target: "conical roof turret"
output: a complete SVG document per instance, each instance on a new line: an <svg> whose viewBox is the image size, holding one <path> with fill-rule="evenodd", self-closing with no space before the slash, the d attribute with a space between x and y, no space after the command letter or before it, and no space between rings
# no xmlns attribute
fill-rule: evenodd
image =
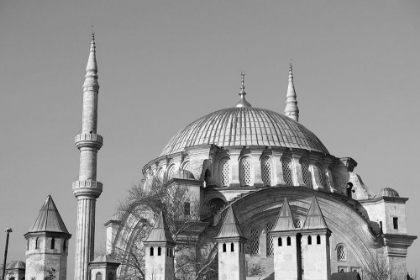
<svg viewBox="0 0 420 280"><path fill-rule="evenodd" d="M296 229L294 221L294 217L287 199L288 198L284 198L283 206L282 206L281 210L277 219L277 221L272 231L283 231L294 230Z"/></svg>
<svg viewBox="0 0 420 280"><path fill-rule="evenodd" d="M175 244L168 226L164 215L163 212L160 212L159 216L156 222L147 239L146 238L146 242L165 242L173 244Z"/></svg>
<svg viewBox="0 0 420 280"><path fill-rule="evenodd" d="M286 98L286 103L285 112L284 110L285 115L294 120L298 122L299 118L299 111L298 107L297 96L294 86L292 68L292 64L290 64L289 73L289 80Z"/></svg>
<svg viewBox="0 0 420 280"><path fill-rule="evenodd" d="M326 229L328 228L321 210L317 200L316 197L313 197L304 223L302 229Z"/></svg>
<svg viewBox="0 0 420 280"><path fill-rule="evenodd" d="M231 205L229 207L225 216L223 222L222 226L216 238L230 238L234 237L245 238L241 230L239 223Z"/></svg>
<svg viewBox="0 0 420 280"><path fill-rule="evenodd" d="M30 228L27 234L31 233L42 232L49 232L62 233L66 235L71 236L68 231L62 219L52 198L49 194L39 212L38 216L33 224Z"/></svg>
<svg viewBox="0 0 420 280"><path fill-rule="evenodd" d="M99 89L98 78L98 70L96 56L96 49L95 38L94 33L92 33L92 37L89 56L86 68L86 72L85 79L83 86L84 88L93 87L96 89Z"/></svg>

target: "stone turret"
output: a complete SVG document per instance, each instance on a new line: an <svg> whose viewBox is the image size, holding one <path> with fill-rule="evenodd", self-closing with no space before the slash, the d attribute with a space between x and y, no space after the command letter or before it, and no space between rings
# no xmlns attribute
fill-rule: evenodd
<svg viewBox="0 0 420 280"><path fill-rule="evenodd" d="M47 279L66 280L68 247L68 241L71 237L59 213L51 196L49 194L40 211L37 218L29 230L24 236L27 242L26 249L26 266L25 279Z"/></svg>
<svg viewBox="0 0 420 280"><path fill-rule="evenodd" d="M148 237L143 243L145 251L145 280L172 280L174 275L174 249L175 244L163 213L161 212L155 225Z"/></svg>
<svg viewBox="0 0 420 280"><path fill-rule="evenodd" d="M289 73L289 80L286 98L286 103L285 112L284 110L285 115L294 120L298 122L299 120L299 112L296 92L294 86L292 68L292 64L290 64Z"/></svg>
<svg viewBox="0 0 420 280"><path fill-rule="evenodd" d="M19 261L12 261L6 266L5 277L6 280L25 280L25 274L26 266L25 262Z"/></svg>
<svg viewBox="0 0 420 280"><path fill-rule="evenodd" d="M301 243L303 258L302 266L304 274L304 279L311 280L331 280L330 253L330 248L329 239L331 232L328 228L316 197L313 197L307 214L306 219L300 232L302 234Z"/></svg>
<svg viewBox="0 0 420 280"><path fill-rule="evenodd" d="M114 280L116 279L117 271L118 266L119 268L120 263L115 260L111 255L101 255L97 257L89 264L89 265L91 277L89 278L92 280Z"/></svg>
<svg viewBox="0 0 420 280"><path fill-rule="evenodd" d="M96 200L102 192L102 183L97 181L97 154L103 143L103 138L97 132L98 106L98 98L99 86L98 81L96 55L96 49L94 36L92 33L92 38L83 89L83 103L82 126L81 134L77 135L75 139L76 146L80 151L80 159L79 180L73 183L73 193L78 200L77 213L76 245L75 260L75 280L89 280L88 264L92 260L94 255L95 221Z"/></svg>
<svg viewBox="0 0 420 280"><path fill-rule="evenodd" d="M244 236L241 230L237 219L231 206L229 206L219 233L216 238L218 245L218 279L241 280L246 280L245 254L244 246L247 240Z"/></svg>
<svg viewBox="0 0 420 280"><path fill-rule="evenodd" d="M298 232L294 223L294 217L287 199L285 198L280 212L273 230L270 232L273 237L274 255L274 264L275 280L292 280L301 279L299 278L301 268L300 244L300 238L298 238Z"/></svg>

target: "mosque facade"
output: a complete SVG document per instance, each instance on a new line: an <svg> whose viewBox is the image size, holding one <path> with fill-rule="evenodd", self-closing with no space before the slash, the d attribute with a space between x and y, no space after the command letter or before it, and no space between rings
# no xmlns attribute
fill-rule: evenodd
<svg viewBox="0 0 420 280"><path fill-rule="evenodd" d="M144 179L142 187L145 192L152 190L156 179L170 187L175 186L187 189L187 198L182 202L185 216L193 216L192 221L197 224L196 230L190 234L197 243L203 235L212 236L217 247L216 263L218 280L247 279L249 266L257 264L264 272L260 279L302 280L347 279L339 275L356 275L354 279L369 279L366 269L376 263L384 263L393 272L389 279L407 279L406 261L408 248L417 237L408 234L405 205L408 199L400 196L396 190L386 187L376 194L371 194L355 170L358 163L351 157L333 156L316 135L299 122L299 111L292 70L290 66L284 114L252 106L246 99L244 73L241 74L240 100L235 106L210 113L192 122L173 136L157 158L151 160L143 168ZM140 234L135 230L124 230L124 223L137 224L135 216L117 214L107 222L107 254L94 259L95 204L102 191L102 185L96 178L97 154L103 143L103 138L97 132L99 84L98 80L95 42L93 37L83 87L83 107L82 130L75 140L80 156L79 180L73 183L73 192L78 201L77 214L75 280L113 280L122 276L128 270L114 258L115 249L124 240L133 240ZM67 248L71 236L65 226L51 197L47 198L36 221L25 236L27 241L26 280L66 280ZM142 241L146 270L142 278L148 280L165 280L174 279L175 248L178 241L173 239L163 212L151 216L154 227L146 239ZM209 207L214 213L210 220L203 221L200 216L192 212L192 205ZM47 278L52 268L55 278ZM22 263L16 269L22 276ZM131 243L123 243L127 252Z"/></svg>

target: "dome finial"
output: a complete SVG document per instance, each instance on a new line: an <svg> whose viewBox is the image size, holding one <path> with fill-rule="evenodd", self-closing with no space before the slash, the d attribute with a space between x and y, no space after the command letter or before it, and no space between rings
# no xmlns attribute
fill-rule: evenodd
<svg viewBox="0 0 420 280"><path fill-rule="evenodd" d="M289 75L288 82L289 80L286 98L286 102L285 115L294 120L298 122L299 118L299 110L297 104L298 104L297 99L297 97L294 86L292 68L292 63L290 63L289 66Z"/></svg>
<svg viewBox="0 0 420 280"><path fill-rule="evenodd" d="M245 95L246 95L244 83L244 79L245 73L241 71L241 86L239 96L240 94L240 101L234 106L237 107L252 107L250 103L245 100Z"/></svg>
<svg viewBox="0 0 420 280"><path fill-rule="evenodd" d="M246 94L245 92L244 79L245 73L241 71L241 89L240 96L241 94L245 95Z"/></svg>

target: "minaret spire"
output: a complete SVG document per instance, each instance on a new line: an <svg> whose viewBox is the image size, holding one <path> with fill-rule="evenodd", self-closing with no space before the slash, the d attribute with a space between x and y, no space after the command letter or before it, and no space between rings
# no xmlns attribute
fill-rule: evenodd
<svg viewBox="0 0 420 280"><path fill-rule="evenodd" d="M234 106L237 107L252 107L250 103L246 101L245 97L246 93L245 90L244 79L245 73L243 72L241 72L241 86L239 96L240 94L240 101Z"/></svg>
<svg viewBox="0 0 420 280"><path fill-rule="evenodd" d="M289 73L289 80L287 92L286 99L285 115L294 120L298 122L299 120L299 111L298 107L297 96L295 90L293 80L292 65L290 62Z"/></svg>
<svg viewBox="0 0 420 280"><path fill-rule="evenodd" d="M97 71L96 50L94 34L92 31L92 38L86 70L85 80L83 84L83 102L82 125L82 133L76 136L75 141L76 146L80 151L80 159L79 180L73 183L73 193L78 200L77 213L76 245L75 260L75 280L89 280L89 275L88 266L89 262L93 260L94 254L95 220L96 200L102 192L102 183L96 181L97 177L97 154L103 143L103 138L97 132L98 98L99 88Z"/></svg>

